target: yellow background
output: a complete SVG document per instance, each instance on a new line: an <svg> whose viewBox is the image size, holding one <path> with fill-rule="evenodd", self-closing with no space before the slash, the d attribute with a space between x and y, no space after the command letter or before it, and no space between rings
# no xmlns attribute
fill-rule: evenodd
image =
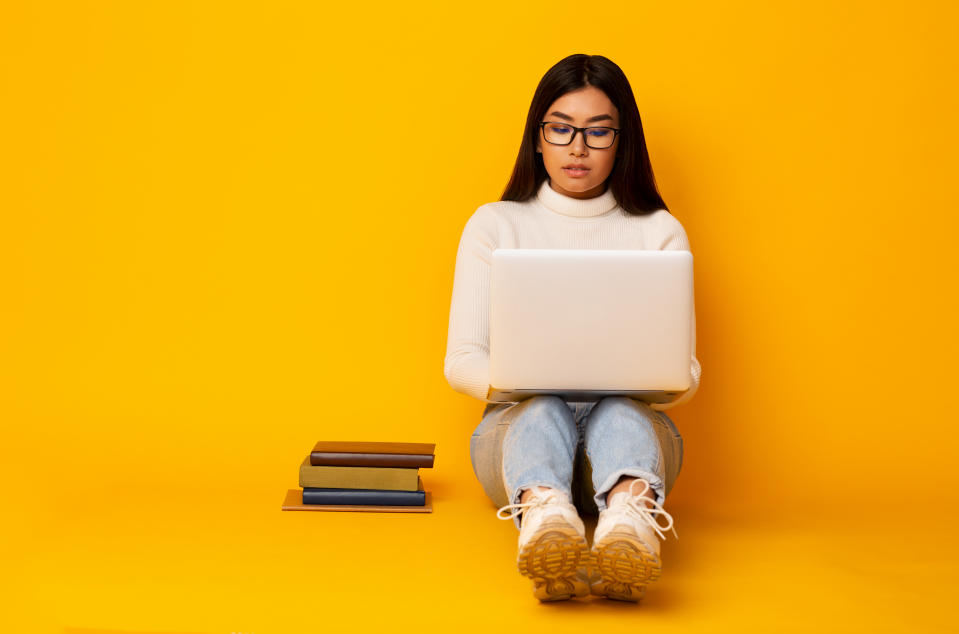
<svg viewBox="0 0 959 634"><path fill-rule="evenodd" d="M0 9L0 415L3 423L3 556L10 631L282 632L523 628L536 632L650 627L658 631L947 631L955 627L948 601L956 589L956 332L957 12L951 2L534 3L433 4L170 2L4 3ZM684 469L667 504L681 539L664 544L664 576L639 607L603 601L541 606L514 567L516 530L497 519L471 471L467 443L483 404L451 391L442 374L455 250L464 223L478 206L499 198L511 170L534 87L549 66L576 51L608 56L624 69L637 97L661 194L687 231L694 253L701 389L692 403L670 411L686 440ZM304 455L319 438L436 442L436 467L422 475L435 497L434 515L279 512Z"/></svg>

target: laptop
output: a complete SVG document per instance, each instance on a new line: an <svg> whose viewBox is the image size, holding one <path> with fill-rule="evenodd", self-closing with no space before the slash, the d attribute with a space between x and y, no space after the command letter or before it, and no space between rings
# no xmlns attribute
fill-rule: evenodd
<svg viewBox="0 0 959 634"><path fill-rule="evenodd" d="M690 388L692 297L693 280L692 253L687 251L562 249L495 249L492 254L489 333L490 381L487 400L494 402L517 402L534 395L553 394L572 402L594 402L606 396L623 395L654 403L671 401Z"/></svg>

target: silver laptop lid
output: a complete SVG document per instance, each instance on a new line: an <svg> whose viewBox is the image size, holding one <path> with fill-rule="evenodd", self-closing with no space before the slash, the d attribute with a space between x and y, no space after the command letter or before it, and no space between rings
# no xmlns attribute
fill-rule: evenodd
<svg viewBox="0 0 959 634"><path fill-rule="evenodd" d="M692 283L692 253L686 251L605 250L585 249L495 249L492 256L490 299L490 400L514 401L536 393L557 393L571 400L593 400L601 394L633 394L654 402L671 400L690 386Z"/></svg>

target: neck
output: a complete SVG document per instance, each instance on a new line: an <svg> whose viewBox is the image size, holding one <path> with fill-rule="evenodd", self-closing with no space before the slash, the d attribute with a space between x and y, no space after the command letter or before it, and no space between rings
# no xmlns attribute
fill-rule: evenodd
<svg viewBox="0 0 959 634"><path fill-rule="evenodd" d="M617 206L617 201L608 187L599 195L588 198L576 198L559 193L551 187L550 180L546 179L540 186L537 192L536 199L546 208L561 215L573 217L592 217L604 215Z"/></svg>

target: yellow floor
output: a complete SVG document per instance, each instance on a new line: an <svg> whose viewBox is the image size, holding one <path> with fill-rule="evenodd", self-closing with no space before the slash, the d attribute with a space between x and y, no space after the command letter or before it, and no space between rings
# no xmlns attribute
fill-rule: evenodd
<svg viewBox="0 0 959 634"><path fill-rule="evenodd" d="M156 503L130 501L133 490L89 491L71 501L33 500L31 510L18 520L16 538L5 545L5 559L13 564L7 594L21 625L4 625L3 631L70 633L115 632L275 633L310 632L502 631L511 625L532 632L649 632L955 632L957 551L949 527L924 517L894 514L892 507L847 520L807 516L804 522L758 517L716 518L689 508L672 508L679 539L665 542L663 575L639 605L596 599L542 605L532 598L530 583L515 571L515 528L499 520L475 483L453 485L433 476L426 485L434 491L434 514L280 512L284 490L265 487L242 496L201 489L170 491Z"/></svg>

